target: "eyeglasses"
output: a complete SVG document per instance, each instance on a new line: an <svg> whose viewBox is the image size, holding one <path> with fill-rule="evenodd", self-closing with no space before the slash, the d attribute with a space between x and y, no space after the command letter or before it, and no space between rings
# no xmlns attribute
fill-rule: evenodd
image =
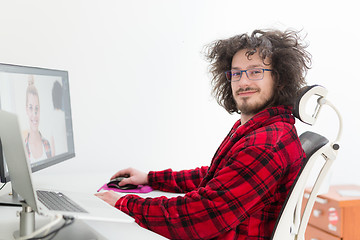
<svg viewBox="0 0 360 240"><path fill-rule="evenodd" d="M264 76L264 71L272 71L271 69L257 68L252 68L254 69L240 70L233 70L227 71L225 72L226 78L229 82L241 81L240 80L242 76L242 73L246 73L248 79L251 80L262 80Z"/></svg>

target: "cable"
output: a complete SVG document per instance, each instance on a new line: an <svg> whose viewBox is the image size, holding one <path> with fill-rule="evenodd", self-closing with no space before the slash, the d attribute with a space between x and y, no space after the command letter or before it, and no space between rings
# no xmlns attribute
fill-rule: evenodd
<svg viewBox="0 0 360 240"><path fill-rule="evenodd" d="M0 191L4 188L7 183L8 182L5 183L1 186Z"/></svg>
<svg viewBox="0 0 360 240"><path fill-rule="evenodd" d="M55 215L55 219L46 225L39 229L26 236L23 236L17 239L18 240L24 240L32 238L37 235L43 232L44 231L46 231L60 222L62 218L62 215Z"/></svg>
<svg viewBox="0 0 360 240"><path fill-rule="evenodd" d="M12 202L0 202L0 206L16 207L21 207L21 204L20 203ZM0 191L4 188L7 183L8 182L4 183L0 188Z"/></svg>
<svg viewBox="0 0 360 240"><path fill-rule="evenodd" d="M30 234L26 236L23 236L17 239L18 240L40 239L43 239L51 235L56 233L65 227L73 223L74 222L74 218L65 216L58 214L59 215L55 215L55 219L46 225ZM66 220L65 221L65 223L60 227L52 231L44 236L40 237L34 237L44 232L49 231L49 229L61 222L62 219ZM67 221L70 220L70 223Z"/></svg>
<svg viewBox="0 0 360 240"><path fill-rule="evenodd" d="M68 226L74 223L75 219L72 217L63 216L64 222L59 228L55 229L49 233L45 234L44 236L31 238L27 240L33 240L44 239L48 237L51 237L47 240L50 240L54 238L57 234L59 231Z"/></svg>

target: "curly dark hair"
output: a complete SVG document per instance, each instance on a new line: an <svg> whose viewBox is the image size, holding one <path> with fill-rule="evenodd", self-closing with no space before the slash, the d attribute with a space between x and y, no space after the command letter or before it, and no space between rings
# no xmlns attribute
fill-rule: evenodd
<svg viewBox="0 0 360 240"><path fill-rule="evenodd" d="M206 46L205 56L210 63L210 71L212 74L212 80L213 88L212 92L218 103L226 109L230 113L239 112L232 94L231 83L227 81L224 72L230 70L233 56L240 50L247 49L246 54L248 58L257 52L265 65L265 59L268 58L273 69L272 74L274 81L274 96L270 104L271 106L284 105L293 105L294 98L301 87L306 84L305 77L311 64L311 55L304 49L308 46L302 42L298 31L287 30L283 32L278 30L254 30L251 35L246 34L237 35L228 39L222 40L218 40Z"/></svg>

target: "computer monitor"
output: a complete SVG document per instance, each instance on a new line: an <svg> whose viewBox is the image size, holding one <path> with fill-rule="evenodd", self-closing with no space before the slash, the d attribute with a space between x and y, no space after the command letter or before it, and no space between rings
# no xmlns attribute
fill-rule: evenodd
<svg viewBox="0 0 360 240"><path fill-rule="evenodd" d="M68 72L66 71L24 66L5 64L0 64L0 109L17 114L28 159L32 172L40 170L74 157L75 156L73 134L70 99ZM11 180L4 157L0 140L0 178L1 182L5 183Z"/></svg>

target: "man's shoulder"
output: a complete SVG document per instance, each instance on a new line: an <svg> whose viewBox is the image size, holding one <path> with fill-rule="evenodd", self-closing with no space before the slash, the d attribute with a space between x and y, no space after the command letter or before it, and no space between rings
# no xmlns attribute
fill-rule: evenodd
<svg viewBox="0 0 360 240"><path fill-rule="evenodd" d="M269 135L269 137L273 134L286 134L286 133L295 131L296 133L296 129L295 126L291 122L281 121L275 121L270 123L261 125L262 126L256 126L258 127L252 129L252 131L250 131L248 135L263 135L261 134Z"/></svg>
<svg viewBox="0 0 360 240"><path fill-rule="evenodd" d="M272 147L278 144L287 143L295 141L299 141L296 129L294 125L290 123L281 121L277 121L270 124L261 126L262 127L255 128L247 133L243 138L241 142L246 146L257 146Z"/></svg>

